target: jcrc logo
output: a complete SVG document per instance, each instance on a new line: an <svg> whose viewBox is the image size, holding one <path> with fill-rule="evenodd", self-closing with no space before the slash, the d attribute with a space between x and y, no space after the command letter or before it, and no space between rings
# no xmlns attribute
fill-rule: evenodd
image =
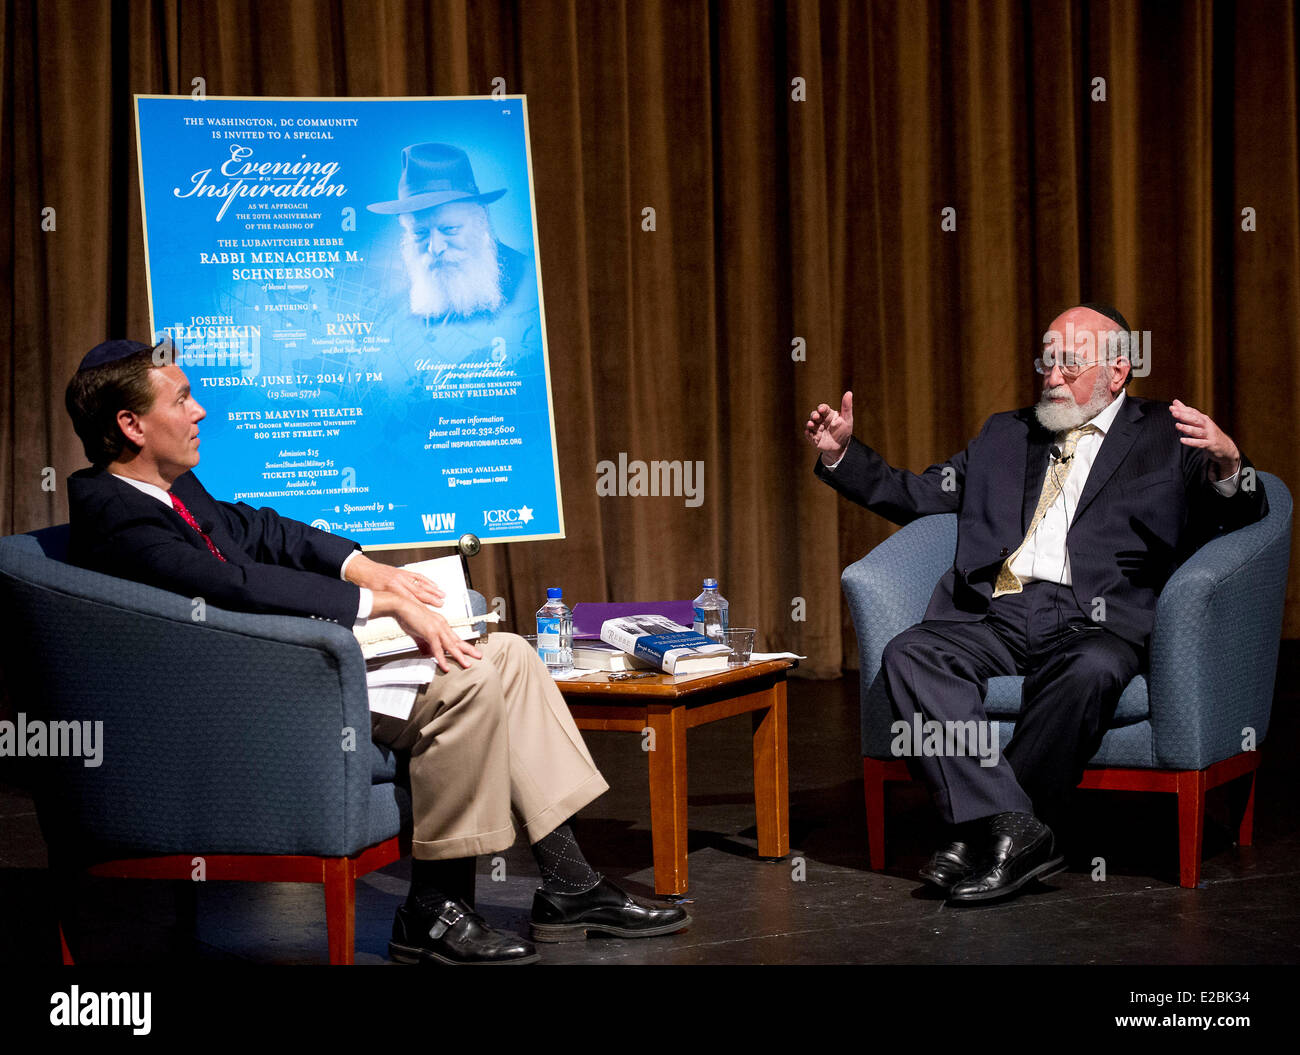
<svg viewBox="0 0 1300 1055"><path fill-rule="evenodd" d="M525 506L518 508L485 510L483 514L483 526L490 529L502 529L517 525L527 525L534 517L534 511L529 507Z"/></svg>

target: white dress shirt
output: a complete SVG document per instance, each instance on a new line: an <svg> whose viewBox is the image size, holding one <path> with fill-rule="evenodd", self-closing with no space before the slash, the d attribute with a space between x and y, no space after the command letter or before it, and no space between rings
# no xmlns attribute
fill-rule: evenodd
<svg viewBox="0 0 1300 1055"><path fill-rule="evenodd" d="M1122 389L1120 394L1088 423L1101 431L1085 433L1078 440L1064 485L1055 502L1047 509L1032 536L1028 539L1011 565L1011 570L1023 584L1038 579L1070 585L1072 581L1066 542L1066 537L1092 466L1125 398L1125 394ZM1055 437L1055 444L1059 450L1066 443L1067 432L1058 432Z"/></svg>
<svg viewBox="0 0 1300 1055"><path fill-rule="evenodd" d="M1119 395L1090 421L1101 433L1090 432L1079 438L1064 486L1053 505L1048 508L1033 535L1028 540L1011 565L1011 570L1022 583L1037 580L1046 580L1071 586L1072 581L1066 537L1093 464L1125 398L1122 388ZM1216 489L1227 498L1236 493L1239 470L1226 480L1213 482ZM1057 447L1065 444L1067 432L1056 433Z"/></svg>

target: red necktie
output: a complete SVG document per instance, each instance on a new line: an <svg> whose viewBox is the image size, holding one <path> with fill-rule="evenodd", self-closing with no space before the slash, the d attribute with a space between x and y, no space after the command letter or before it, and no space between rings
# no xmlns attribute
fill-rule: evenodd
<svg viewBox="0 0 1300 1055"><path fill-rule="evenodd" d="M226 558L221 554L209 536L204 532L188 509L179 497L171 492L170 497L173 507L184 520L190 526L201 536L210 552L221 561L225 562Z"/></svg>

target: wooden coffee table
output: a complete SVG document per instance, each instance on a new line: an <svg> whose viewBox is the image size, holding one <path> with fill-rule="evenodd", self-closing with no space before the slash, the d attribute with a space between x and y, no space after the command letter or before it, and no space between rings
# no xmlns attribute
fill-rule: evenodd
<svg viewBox="0 0 1300 1055"><path fill-rule="evenodd" d="M604 673L594 673L575 680L556 681L580 729L629 731L640 734L653 729L653 748L648 755L655 890L657 894L681 894L687 891L687 729L744 713L752 713L754 785L759 855L778 858L789 853L787 749L786 672L796 664L788 659L752 663L690 680L659 674L649 678L619 681Z"/></svg>

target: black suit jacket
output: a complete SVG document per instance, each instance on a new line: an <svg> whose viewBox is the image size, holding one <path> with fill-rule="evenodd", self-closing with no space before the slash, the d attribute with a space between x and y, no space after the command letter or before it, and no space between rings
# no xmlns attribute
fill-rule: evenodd
<svg viewBox="0 0 1300 1055"><path fill-rule="evenodd" d="M143 582L234 610L327 618L349 627L356 621L360 588L338 577L346 556L360 547L354 542L277 515L274 510L215 501L190 471L178 478L172 488L226 559L223 563L210 553L201 537L174 510L102 469L85 469L69 476L70 530L69 558L75 564L111 575Z"/></svg>
<svg viewBox="0 0 1300 1055"><path fill-rule="evenodd" d="M1267 512L1267 499L1250 463L1242 456L1241 485L1230 499L1220 495L1207 477L1208 459L1202 450L1182 444L1167 403L1126 396L1091 468L1067 536L1073 592L1082 612L1102 611L1095 600L1104 599L1104 627L1143 647L1153 627L1157 596L1178 564L1211 537L1258 520ZM957 513L958 539L954 564L934 590L925 618L974 621L987 613L995 579L1005 558L1023 542L1043 485L1054 435L1039 425L1032 408L994 415L963 452L918 474L890 467L879 454L855 439L834 471L826 470L818 458L816 474L847 497L900 525L927 514Z"/></svg>

